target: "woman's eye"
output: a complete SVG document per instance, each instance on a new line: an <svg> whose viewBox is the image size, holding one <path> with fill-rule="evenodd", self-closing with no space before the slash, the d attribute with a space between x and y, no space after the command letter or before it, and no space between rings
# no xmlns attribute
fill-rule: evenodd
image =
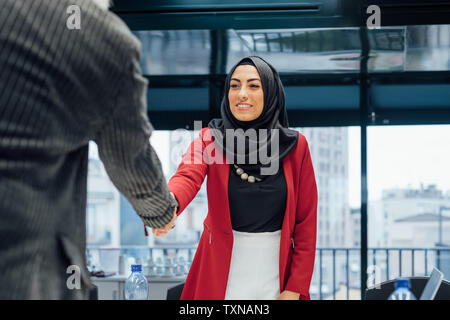
<svg viewBox="0 0 450 320"><path fill-rule="evenodd" d="M230 88L231 87L232 88L236 88L239 86L236 84L231 84Z"/></svg>
<svg viewBox="0 0 450 320"><path fill-rule="evenodd" d="M251 85L252 88L259 88L259 85Z"/></svg>

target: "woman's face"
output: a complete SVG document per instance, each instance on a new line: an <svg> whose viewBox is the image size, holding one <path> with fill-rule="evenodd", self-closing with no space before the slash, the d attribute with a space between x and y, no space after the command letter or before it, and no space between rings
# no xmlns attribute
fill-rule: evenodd
<svg viewBox="0 0 450 320"><path fill-rule="evenodd" d="M251 65L239 65L234 71L231 77L230 84L230 88L228 94L230 109L235 118L240 121L251 121L259 117L263 110L264 106L264 94L260 77L256 68Z"/></svg>

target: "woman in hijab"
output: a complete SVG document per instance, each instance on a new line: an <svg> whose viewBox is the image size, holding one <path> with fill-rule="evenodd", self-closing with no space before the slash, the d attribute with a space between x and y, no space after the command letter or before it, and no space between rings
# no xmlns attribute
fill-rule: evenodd
<svg viewBox="0 0 450 320"><path fill-rule="evenodd" d="M243 59L232 68L226 79L224 96L221 106L221 118L212 120L209 124L191 144L176 172L169 182L169 189L179 204L178 212L167 228L152 229L155 236L164 236L172 226L176 218L194 198L207 175L208 214L204 222L204 229L180 299L252 299L309 299L309 288L314 265L316 238L317 190L311 158L307 142L304 136L296 131L289 129L283 87L277 71L260 57L252 56Z"/></svg>

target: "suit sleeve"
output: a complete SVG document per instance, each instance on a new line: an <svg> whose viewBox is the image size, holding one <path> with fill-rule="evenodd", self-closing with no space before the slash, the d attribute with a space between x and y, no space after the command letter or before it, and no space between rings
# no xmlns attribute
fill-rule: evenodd
<svg viewBox="0 0 450 320"><path fill-rule="evenodd" d="M317 207L318 197L314 171L308 144L304 136L300 136L304 141L305 150L301 165L299 191L295 226L294 229L294 246L289 276L285 290L300 293L301 297L309 297L309 288L313 272L316 247Z"/></svg>
<svg viewBox="0 0 450 320"><path fill-rule="evenodd" d="M186 208L199 191L204 180L208 170L208 166L203 157L205 147L205 143L203 137L207 129L203 129L200 134L201 135L191 143L186 152L182 157L182 161L178 167L176 172L169 181L168 185L170 190L175 196L179 204L177 215L180 215L182 211Z"/></svg>
<svg viewBox="0 0 450 320"><path fill-rule="evenodd" d="M139 51L133 50L134 54L128 66L128 72L124 72L124 77L117 95L115 107L110 115L106 115L107 119L101 129L95 136L93 140L97 143L100 157L111 180L116 187L129 201L146 226L155 228L165 226L172 220L175 204L169 192L160 161L149 141L153 128L147 116L147 81L141 74L139 63Z"/></svg>

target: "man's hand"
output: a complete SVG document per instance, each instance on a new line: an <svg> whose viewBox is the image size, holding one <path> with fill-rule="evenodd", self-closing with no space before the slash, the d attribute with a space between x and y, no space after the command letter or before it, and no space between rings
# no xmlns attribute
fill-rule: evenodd
<svg viewBox="0 0 450 320"><path fill-rule="evenodd" d="M286 290L284 291L283 291L277 299L278 300L299 300L299 298L300 294L298 293Z"/></svg>
<svg viewBox="0 0 450 320"><path fill-rule="evenodd" d="M166 235L175 225L175 221L177 218L178 217L176 213L178 208L179 207L175 207L174 210L173 217L172 219L166 226L158 228L152 228L152 233L157 237L162 237ZM170 191L171 196L175 198L174 194L171 192Z"/></svg>

